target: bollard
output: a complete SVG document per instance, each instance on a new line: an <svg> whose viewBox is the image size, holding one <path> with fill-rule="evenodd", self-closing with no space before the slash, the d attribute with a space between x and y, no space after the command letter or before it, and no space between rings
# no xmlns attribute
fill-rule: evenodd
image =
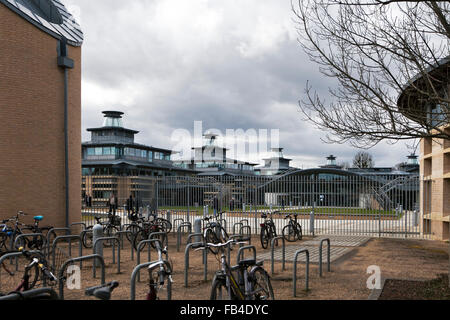
<svg viewBox="0 0 450 320"><path fill-rule="evenodd" d="M103 237L103 228L100 224L96 224L93 228L93 244L95 244L97 239ZM98 242L97 245L97 249L94 245L93 248L94 255L95 254L100 255L103 259L103 244L102 242ZM95 271L96 265L96 261L95 258L93 262L94 268L94 273Z"/></svg>
<svg viewBox="0 0 450 320"><path fill-rule="evenodd" d="M194 240L194 242L201 242L202 240L202 236L201 238L202 232L202 219L198 219L198 218L194 220L194 233L197 234L197 235ZM198 235L199 234L201 235Z"/></svg>
<svg viewBox="0 0 450 320"><path fill-rule="evenodd" d="M315 223L314 219L315 219L314 207L313 209L310 213L310 232L314 237L315 235L314 230L315 228L314 223Z"/></svg>

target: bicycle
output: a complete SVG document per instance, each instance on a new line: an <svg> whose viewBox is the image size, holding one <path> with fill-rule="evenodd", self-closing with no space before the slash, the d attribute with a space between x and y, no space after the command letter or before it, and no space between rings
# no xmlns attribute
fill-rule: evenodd
<svg viewBox="0 0 450 320"><path fill-rule="evenodd" d="M294 242L298 240L302 240L302 229L301 225L297 222L297 218L298 214L294 212L294 214L291 213L286 215L285 219L289 219L289 223L283 228L282 232L284 239L288 241L289 242ZM293 214L294 218L291 218Z"/></svg>
<svg viewBox="0 0 450 320"><path fill-rule="evenodd" d="M138 248L138 246L141 241L149 239L149 238L152 233L163 232L164 232L164 230L161 226L161 225L156 222L155 217L151 215L148 222L144 222L141 228L136 234L133 239L133 246L136 251ZM164 240L164 236L159 236L159 235L154 239L159 239L162 243ZM156 249L156 247L155 243L151 243L152 248ZM145 248L146 244L144 244L141 248L141 250Z"/></svg>
<svg viewBox="0 0 450 320"><path fill-rule="evenodd" d="M166 219L162 218L158 218L155 214L150 214L147 221L139 214L133 213L128 215L128 217L132 222L127 228L126 230L132 232L125 235L130 242L134 242L134 239L138 234L140 232L147 227L149 226L144 224L158 225L160 227L154 229L160 230L151 232L164 232L168 233L172 230L172 225L170 221Z"/></svg>
<svg viewBox="0 0 450 320"><path fill-rule="evenodd" d="M262 213L262 218L265 219L263 223L259 225L261 228L260 233L260 237L261 245L263 249L267 249L271 240L272 239L276 237L277 237L276 229L272 216L273 213L271 213L269 219L267 214L266 213ZM276 213L278 212L273 212Z"/></svg>
<svg viewBox="0 0 450 320"><path fill-rule="evenodd" d="M223 243L229 240L229 236L225 229L223 227L219 222L211 222L209 221L213 218L211 217L205 217L204 219L206 223L206 225L203 229L204 238L206 243L207 242L214 243L214 244ZM218 252L218 250L214 249L209 250L215 254L219 253Z"/></svg>
<svg viewBox="0 0 450 320"><path fill-rule="evenodd" d="M249 259L241 260L237 266L230 267L225 252L225 248L232 244L240 244L235 240L231 239L226 242L221 244L207 243L206 248L211 247L215 247L219 249L220 257L221 270L217 271L213 280L211 289L210 300L274 300L274 295L272 286L270 281L270 277L262 266L263 262L258 262L253 259ZM237 272L237 281L232 272ZM196 250L202 250L203 248Z"/></svg>
<svg viewBox="0 0 450 320"><path fill-rule="evenodd" d="M172 266L167 257L168 252L166 247L162 250L160 241L156 241L155 243L158 254L158 261L152 264L148 267L149 277L149 292L147 293L146 300L159 300L159 292L163 289L165 284L168 283L166 288L168 295L168 300L172 299L171 298L171 287L173 282L172 275ZM163 254L167 255L166 256L166 260L163 259Z"/></svg>
<svg viewBox="0 0 450 320"><path fill-rule="evenodd" d="M19 284L13 292L24 292L32 289L36 286L38 281L40 281L46 286L55 286L58 280L51 271L48 266L48 262L45 258L44 254L38 251L28 251L23 248L25 247L21 247L16 251L11 251L2 253L2 255L12 253L20 252L29 262L25 267L24 273L22 278ZM10 273L11 277L15 273Z"/></svg>
<svg viewBox="0 0 450 320"><path fill-rule="evenodd" d="M34 224L32 225L25 225L25 227L21 229L24 230L28 230L32 233L38 234L42 234L45 238L47 238L48 232L53 228L52 226L40 227L39 224L44 218L43 216L36 216L32 219L34 219ZM43 239L37 236L34 236L32 240L26 239L26 245L27 245L29 249L40 250L42 250L45 242ZM19 244L19 247L25 245L23 244ZM54 238L56 238L56 234L54 234Z"/></svg>
<svg viewBox="0 0 450 320"><path fill-rule="evenodd" d="M88 296L93 296L101 300L110 300L113 290L119 286L119 282L115 281L114 281L98 286L90 287L85 290L85 295Z"/></svg>
<svg viewBox="0 0 450 320"><path fill-rule="evenodd" d="M37 288L39 289L34 289L24 292L12 292L6 295L0 294L0 301L12 301L35 300L60 300L58 295L54 289L50 288Z"/></svg>
<svg viewBox="0 0 450 320"><path fill-rule="evenodd" d="M28 215L21 211L19 211L14 217L4 220L1 222L2 226L1 232L5 233L9 239L9 244L9 248L12 249L14 241L18 235L22 234L21 227L27 226L19 221L20 217L20 216L24 216ZM5 239L4 246L6 250L6 242L8 239ZM8 223L12 223L13 225L12 227L7 225ZM21 244L25 245L25 242Z"/></svg>
<svg viewBox="0 0 450 320"><path fill-rule="evenodd" d="M102 217L95 216L94 218L98 224L103 226L103 233L104 237L112 237L117 232L119 232L119 228L117 227L121 225L120 217L113 215L108 214L108 222L101 222ZM93 244L93 233L89 231L93 231L93 226L87 227L82 240L83 246L86 248L92 248ZM108 240L103 242L104 246L108 247L112 246L113 242Z"/></svg>

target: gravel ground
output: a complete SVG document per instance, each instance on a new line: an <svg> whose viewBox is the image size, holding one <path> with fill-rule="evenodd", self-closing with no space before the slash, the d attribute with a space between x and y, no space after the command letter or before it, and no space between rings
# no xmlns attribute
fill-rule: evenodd
<svg viewBox="0 0 450 320"><path fill-rule="evenodd" d="M332 264L332 272L326 272L325 266L323 277L319 278L317 265L312 264L310 268L310 290L305 293L305 283L304 264L300 263L298 267L297 298L292 297L292 263L286 263L286 271L281 271L281 263L275 263L275 273L272 278L272 282L276 300L366 300L371 292L367 287L366 283L369 276L366 269L372 265L380 266L382 278L392 278L414 280L431 280L437 278L439 274L448 273L449 263L449 244L444 242L423 240L373 239L360 247L355 248ZM208 281L203 281L203 274L202 255L200 251L195 252L191 251L189 275L189 288L184 288L184 247L180 252L176 252L176 238L169 234L169 257L174 267L172 298L176 300L208 300L211 283L215 271L219 268L219 263L213 255L208 255L208 262L209 268ZM106 281L118 280L120 285L113 293L113 300L128 300L130 296L130 280L132 271L136 264L136 256L133 262L130 258L131 250L127 246L121 252L121 274L117 274L117 266L111 264L111 249L104 249L106 267ZM84 288L99 284L100 269L97 274L97 279L92 279L92 270L90 262L86 262L83 267L82 274L82 290L71 290L65 289L65 298L74 300L87 299L84 295ZM0 292L8 292L20 279L17 274L14 278L8 277L2 269L0 273ZM136 289L137 300L144 299L147 291L146 281L146 273L142 271L142 282L138 283ZM258 238L253 238L252 242L256 247L258 253L262 252ZM301 243L310 239L306 238L302 241L292 244L286 244L301 247ZM270 261L265 261L265 269L270 271ZM235 263L237 249L230 255ZM146 260L146 250L142 256L142 262ZM156 258L156 253L152 253L152 258ZM92 253L88 250L84 254Z"/></svg>

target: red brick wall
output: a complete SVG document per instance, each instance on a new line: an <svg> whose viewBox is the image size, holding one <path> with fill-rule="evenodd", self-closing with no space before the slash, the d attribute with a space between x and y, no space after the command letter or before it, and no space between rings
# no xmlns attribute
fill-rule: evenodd
<svg viewBox="0 0 450 320"><path fill-rule="evenodd" d="M0 218L10 217L20 210L33 215L45 215L43 225L49 224L60 227L65 225L64 127L64 79L63 70L57 67L57 40L34 26L0 3ZM81 220L80 192L81 188L81 48L69 47L69 55L75 62L75 69L69 70L69 123L70 221L75 222ZM33 221L29 216L24 222Z"/></svg>

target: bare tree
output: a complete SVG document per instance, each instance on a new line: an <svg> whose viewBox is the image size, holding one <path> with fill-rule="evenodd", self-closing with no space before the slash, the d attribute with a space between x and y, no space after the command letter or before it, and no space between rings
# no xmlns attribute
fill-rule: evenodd
<svg viewBox="0 0 450 320"><path fill-rule="evenodd" d="M300 101L300 108L305 117L318 128L328 132L326 141L332 143L342 143L349 142L358 148L369 148L384 140L394 143L400 140L428 137L450 139L450 133L441 125L450 119L450 101L448 93L450 66L450 24L449 19L450 1L308 0L299 0L296 4L292 3L292 8L296 16L300 44L311 60L319 64L321 73L337 80L337 87L329 89L329 96L321 96L312 87L310 83L306 84L305 98ZM438 73L429 71L434 70L440 65Z"/></svg>
<svg viewBox="0 0 450 320"><path fill-rule="evenodd" d="M353 167L358 168L373 168L375 164L371 154L367 152L361 151L359 151L355 156L353 160Z"/></svg>

